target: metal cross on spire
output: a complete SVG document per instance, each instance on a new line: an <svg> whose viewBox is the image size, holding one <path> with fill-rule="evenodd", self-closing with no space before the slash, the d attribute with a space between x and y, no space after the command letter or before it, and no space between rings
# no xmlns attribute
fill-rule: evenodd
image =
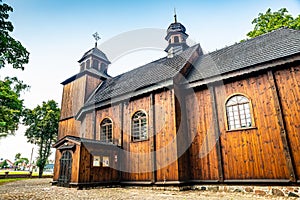
<svg viewBox="0 0 300 200"><path fill-rule="evenodd" d="M174 6L174 15L175 23L177 23L177 17L176 12L176 8Z"/></svg>
<svg viewBox="0 0 300 200"><path fill-rule="evenodd" d="M96 42L95 43L95 47L97 47L97 41L101 39L98 33L99 32L97 32L93 34L93 36Z"/></svg>

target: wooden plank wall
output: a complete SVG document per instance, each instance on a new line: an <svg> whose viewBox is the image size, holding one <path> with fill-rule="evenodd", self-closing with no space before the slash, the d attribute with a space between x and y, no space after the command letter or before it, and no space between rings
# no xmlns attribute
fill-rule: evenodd
<svg viewBox="0 0 300 200"><path fill-rule="evenodd" d="M295 172L299 181L300 175L300 69L299 65L297 66L291 66L290 68L276 71L274 74L279 93L280 101L282 108L285 125L288 137L289 145L290 145L293 162L295 168Z"/></svg>
<svg viewBox="0 0 300 200"><path fill-rule="evenodd" d="M198 88L195 93L195 96L191 95L187 96L186 100L188 121L188 128L192 137L194 137L190 150L191 175L191 179L208 181L220 179L219 170L224 171L224 181L245 180L294 181L300 177L300 86L300 67L293 65L273 72L269 70L258 74L229 81L214 87L215 95L216 107L221 137L220 136L221 152L221 162L222 166L218 168L218 157L215 145L210 151L208 155L200 156L203 149L205 153L209 149L209 145L205 139L205 135L210 132L215 133L212 118L213 112L211 103L212 95L207 88ZM252 111L255 124L254 128L242 130L227 131L226 127L225 104L226 99L230 96L239 93L247 96L251 100L252 106ZM208 134L210 140L216 140L214 134Z"/></svg>
<svg viewBox="0 0 300 200"><path fill-rule="evenodd" d="M218 161L215 143L216 139L215 137L213 119L212 110L211 97L210 93L208 89L202 89L195 92L195 94L191 94L187 96L186 101L187 108L186 108L188 119L188 129L190 133L191 140L193 141L190 147L191 179L194 180L218 180Z"/></svg>
<svg viewBox="0 0 300 200"><path fill-rule="evenodd" d="M114 156L115 152L107 150L103 150L103 152L101 155L109 156L110 160L110 166L112 167L93 167L92 165L92 161L93 157L84 146L81 146L81 158L79 176L79 183L88 183L118 181L119 179L119 174L117 170L116 169L116 164L114 161Z"/></svg>
<svg viewBox="0 0 300 200"><path fill-rule="evenodd" d="M59 136L58 140L62 138L67 135L72 136L80 136L80 128L81 122L76 120L74 119L76 118L71 118L69 119L60 121L59 124Z"/></svg>
<svg viewBox="0 0 300 200"><path fill-rule="evenodd" d="M98 78L90 76L86 76L86 87L85 96L85 100L89 99L88 98L91 94L97 87L102 81Z"/></svg>
<svg viewBox="0 0 300 200"><path fill-rule="evenodd" d="M61 156L61 152L58 150L56 150L55 153L55 165L53 173L53 181L58 181L59 175L59 169L60 169L59 165Z"/></svg>
<svg viewBox="0 0 300 200"><path fill-rule="evenodd" d="M73 118L84 104L85 101L94 90L101 82L101 80L97 78L90 76L85 75L65 85L63 91L61 109L61 120L59 124L59 130L58 139L60 139L66 135L81 136L82 132L80 134L80 122L78 122ZM90 138L92 135L87 135L86 137Z"/></svg>
<svg viewBox="0 0 300 200"><path fill-rule="evenodd" d="M84 103L85 96L86 76L83 76L76 80L65 85L64 85L62 98L61 109L61 114L60 118L58 136L58 140L62 138L67 135L78 136L80 136L80 122L75 121L73 117L83 105Z"/></svg>
<svg viewBox="0 0 300 200"><path fill-rule="evenodd" d="M177 181L179 177L178 176L177 148L176 127L175 107L174 90L166 90L155 94L155 117L156 121L155 125L156 135L156 157L157 177L157 181Z"/></svg>
<svg viewBox="0 0 300 200"><path fill-rule="evenodd" d="M280 134L280 128L276 114L274 98L272 93L271 86L266 73L255 76L242 80L226 83L222 86L216 87L216 97L219 120L219 125L221 134L222 154L223 159L224 179L226 180L247 179L289 179L289 171L287 167L287 163ZM226 130L225 113L225 102L228 97L237 93L244 94L249 97L252 103L254 120L255 122L256 128L252 129L229 131Z"/></svg>
<svg viewBox="0 0 300 200"><path fill-rule="evenodd" d="M61 108L61 119L63 119L71 117L75 115L83 105L84 104L86 88L86 82L87 76L83 76L79 78L65 85L64 84L63 93Z"/></svg>
<svg viewBox="0 0 300 200"><path fill-rule="evenodd" d="M94 121L93 112L89 112L91 113L86 113L85 117L84 118L81 122L80 131L80 137L89 139L93 139L94 137L94 128L93 123L94 125L93 119Z"/></svg>
<svg viewBox="0 0 300 200"><path fill-rule="evenodd" d="M124 108L123 117L124 121L123 134L123 148L125 152L124 155L124 160L123 165L125 173L122 173L122 181L150 181L152 177L151 171L152 167L150 154L151 148L151 140L154 138L149 137L149 139L144 141L134 142L131 141L131 119L134 113L140 110L145 111L147 115L148 129L148 136L149 134L149 128L153 125L149 123L151 122L149 114L150 106L150 96L146 96L138 99L129 100L131 101L124 103Z"/></svg>
<svg viewBox="0 0 300 200"><path fill-rule="evenodd" d="M101 109L96 111L96 120L95 125L96 123L95 130L96 128L95 134L95 138L96 140L100 140L100 125L102 121L106 118L110 118L112 120L113 124L113 131L112 129L113 135L113 143L115 144L119 144L120 146L121 142L120 140L121 138L121 130L120 113L120 109L121 105L119 104L117 105L113 105L110 107Z"/></svg>

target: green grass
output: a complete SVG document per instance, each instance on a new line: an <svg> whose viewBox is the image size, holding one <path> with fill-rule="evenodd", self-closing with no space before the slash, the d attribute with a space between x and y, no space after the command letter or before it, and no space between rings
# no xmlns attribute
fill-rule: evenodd
<svg viewBox="0 0 300 200"><path fill-rule="evenodd" d="M9 175L13 175L24 174L29 174L29 171L9 171ZM4 175L6 171L7 170L1 170L0 173L0 175ZM34 172L33 171L32 176L38 176L38 172ZM45 172L43 175L47 175Z"/></svg>
<svg viewBox="0 0 300 200"><path fill-rule="evenodd" d="M29 174L29 171L9 171L9 174L14 174L12 175L21 174ZM1 170L3 171L0 171L0 175L4 175L6 171L5 170ZM33 172L32 176L33 175L34 176L39 174L37 172Z"/></svg>
<svg viewBox="0 0 300 200"><path fill-rule="evenodd" d="M0 179L0 186L7 183L21 180L25 180L29 178L8 178L6 179Z"/></svg>

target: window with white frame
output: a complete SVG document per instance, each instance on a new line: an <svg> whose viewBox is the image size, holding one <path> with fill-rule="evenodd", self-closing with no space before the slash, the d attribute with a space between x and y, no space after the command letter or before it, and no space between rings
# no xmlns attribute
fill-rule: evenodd
<svg viewBox="0 0 300 200"><path fill-rule="evenodd" d="M146 113L142 111L139 111L135 113L132 118L132 122L131 127L132 125L131 131L131 139L132 141L136 141L147 140L148 139L147 130L147 118Z"/></svg>
<svg viewBox="0 0 300 200"><path fill-rule="evenodd" d="M106 118L101 122L100 127L100 141L108 143L112 143L112 121L108 118Z"/></svg>
<svg viewBox="0 0 300 200"><path fill-rule="evenodd" d="M227 100L226 105L226 111L228 130L242 129L243 128L253 127L252 117L250 105L250 102L248 98L242 95L234 95Z"/></svg>

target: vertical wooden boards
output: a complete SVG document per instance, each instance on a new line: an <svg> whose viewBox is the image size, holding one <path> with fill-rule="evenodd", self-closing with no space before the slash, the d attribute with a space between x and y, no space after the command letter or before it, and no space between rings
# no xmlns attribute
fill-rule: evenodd
<svg viewBox="0 0 300 200"><path fill-rule="evenodd" d="M152 124L153 125L149 127L149 135L151 142L151 157L152 173L152 177L151 179L152 183L155 183L157 179L156 178L156 140L155 117L155 102L154 95L152 92L150 95L150 105L149 118L150 124Z"/></svg>
<svg viewBox="0 0 300 200"><path fill-rule="evenodd" d="M122 173L122 177L123 181L150 181L152 177L152 169L150 151L151 153L151 143L152 137L149 137L149 127L152 126L150 118L153 116L149 116L150 106L150 96L145 96L137 99L133 99L127 102L124 102L123 123L123 142L124 160L123 158L124 173ZM148 140L133 142L131 140L131 119L134 113L140 110L145 112L147 116L148 134Z"/></svg>
<svg viewBox="0 0 300 200"><path fill-rule="evenodd" d="M101 79L86 75L85 75L65 85L64 85L62 98L61 111L61 121L59 125L59 130L58 139L60 139L66 135L80 136L79 126L80 122L74 121L74 117L82 106L83 106L86 100L96 87L101 83ZM87 134L90 139L90 133L87 133ZM89 119L87 122L91 122Z"/></svg>
<svg viewBox="0 0 300 200"><path fill-rule="evenodd" d="M90 113L86 113L85 116L81 122L80 131L80 137L86 138L89 139L94 139L94 124L93 119L94 121L94 116L93 112L88 112Z"/></svg>
<svg viewBox="0 0 300 200"><path fill-rule="evenodd" d="M196 89L195 94L191 94L186 97L186 104L188 120L188 128L192 142L190 149L191 179L196 180L219 180L218 160L216 148L215 144L216 138L215 138L213 118L212 102L212 98L210 93L208 89L202 89L197 91Z"/></svg>
<svg viewBox="0 0 300 200"><path fill-rule="evenodd" d="M223 162L221 150L221 146L220 137L221 135L219 125L219 118L217 109L216 100L215 90L214 86L210 86L209 89L211 97L212 104L212 108L213 112L212 113L214 128L215 139L216 145L217 156L218 162L218 167L219 181L223 182L224 180L223 166Z"/></svg>
<svg viewBox="0 0 300 200"><path fill-rule="evenodd" d="M58 181L60 168L59 163L60 165L61 152L58 150L56 150L55 153L55 162L53 176L53 181Z"/></svg>
<svg viewBox="0 0 300 200"><path fill-rule="evenodd" d="M275 106L271 86L266 73L254 76L248 77L243 80L237 80L229 82L215 88L218 111L220 132L222 133L221 138L224 175L224 179L230 180L241 179L289 179L290 176L288 168L286 164L286 160L280 133L280 128L276 114ZM253 116L256 126L251 129L246 129L227 131L225 113L225 102L228 97L235 94L242 94L248 97L252 104L253 110Z"/></svg>
<svg viewBox="0 0 300 200"><path fill-rule="evenodd" d="M72 136L80 136L80 126L81 122L76 120L72 116L72 118L67 119L59 122L59 127L58 140L62 138L67 135Z"/></svg>
<svg viewBox="0 0 300 200"><path fill-rule="evenodd" d="M106 118L107 118L111 119L113 128L112 131L113 142L114 144L118 144L122 141L120 141L121 136L120 134L121 130L120 113L121 104L117 104L115 105L111 105L111 107L108 107L96 110L95 130L95 138L96 140L100 140L100 125L102 121Z"/></svg>
<svg viewBox="0 0 300 200"><path fill-rule="evenodd" d="M157 181L171 181L178 180L177 144L176 135L176 125L174 91L165 89L167 90L156 93L154 97L155 99L155 115L156 145L156 161L157 177Z"/></svg>
<svg viewBox="0 0 300 200"><path fill-rule="evenodd" d="M86 81L85 96L85 102L91 94L97 87L102 81L97 77L98 78L91 76L86 76Z"/></svg>
<svg viewBox="0 0 300 200"><path fill-rule="evenodd" d="M83 105L84 104L86 88L86 76L83 76L79 78L65 85L64 85L62 101L61 110L61 119L72 117L76 114Z"/></svg>
<svg viewBox="0 0 300 200"><path fill-rule="evenodd" d="M76 147L74 151L72 153L72 169L71 182L73 183L77 183L79 182L79 178L81 166L80 164L81 160L81 146L77 145L76 146Z"/></svg>
<svg viewBox="0 0 300 200"><path fill-rule="evenodd" d="M290 148L294 166L296 177L299 181L300 175L300 66L292 66L288 68L280 70L274 72L274 77L277 87L278 93L278 97L280 101L281 108L283 115L282 115L284 122L285 128L287 135L288 143Z"/></svg>

